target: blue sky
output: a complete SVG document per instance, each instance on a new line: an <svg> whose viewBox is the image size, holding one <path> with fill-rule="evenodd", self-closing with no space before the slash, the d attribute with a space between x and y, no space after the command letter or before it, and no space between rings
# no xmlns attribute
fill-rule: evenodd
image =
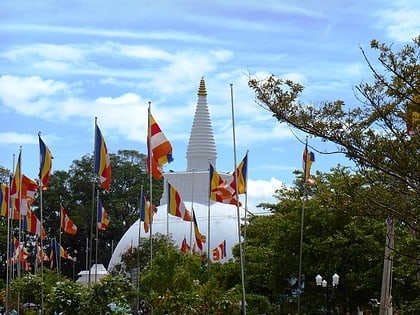
<svg viewBox="0 0 420 315"><path fill-rule="evenodd" d="M247 86L248 74L264 78L270 74L295 80L306 86L301 101L314 102L342 99L349 106L359 105L354 96L354 86L363 81L371 81L371 76L359 48L364 47L370 57L376 58L369 48L369 41L374 38L398 47L409 42L420 33L420 2L410 0L322 1L247 1L141 1L137 0L111 1L25 1L3 0L0 16L0 164L12 170L13 154L17 156L22 145L22 172L36 178L39 164L37 135L39 131L54 155L53 170L68 170L72 161L93 152L94 117L98 116L98 122L110 151L115 152L120 149L132 149L146 153L147 103L152 102L152 114L174 147L174 162L164 169L186 170L186 150L196 103L200 77L205 76L211 118L218 152L217 167L220 172L233 170L233 158L230 84L233 83L234 97L237 161L249 150L249 199L251 207L259 202L273 201L272 195L281 183L291 184L294 179L293 171L301 168L302 145L285 124L280 124L266 111L256 105L253 92ZM351 165L342 155L317 154L313 170L327 171L338 164ZM333 145L311 138L310 143L319 152L330 152L336 150ZM294 130L298 138L304 142L305 135Z"/></svg>

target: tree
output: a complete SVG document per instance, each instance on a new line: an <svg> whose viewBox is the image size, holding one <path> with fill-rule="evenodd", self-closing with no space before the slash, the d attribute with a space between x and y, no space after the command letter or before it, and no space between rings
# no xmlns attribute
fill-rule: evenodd
<svg viewBox="0 0 420 315"><path fill-rule="evenodd" d="M83 312L80 314L89 314L96 315L105 314L111 310L109 304L114 303L118 306L124 306L130 304L136 295L135 289L129 281L129 280L121 276L108 276L99 280L99 282L92 285L88 290L85 302L82 308Z"/></svg>
<svg viewBox="0 0 420 315"><path fill-rule="evenodd" d="M279 79L272 75L265 79L251 78L248 85L255 91L256 101L259 105L273 113L275 118L309 134L337 144L339 152L343 153L358 166L360 171L369 179L369 184L383 189L386 195L392 191L392 199L382 198L383 194L370 197L370 210L380 212L386 211L390 217L398 219L419 233L419 221L420 165L418 156L420 144L419 120L411 119L420 112L420 36L413 40L413 45L407 45L397 52L393 51L391 47L375 40L371 41L371 48L379 52L378 62L384 72L380 73L368 59L362 48L362 53L373 75L373 83L360 83L356 88L359 93L360 106L346 106L343 101L326 101L319 104L305 104L301 99L304 87L290 80ZM410 119L410 128L415 131L410 136L407 132L407 115Z"/></svg>
<svg viewBox="0 0 420 315"><path fill-rule="evenodd" d="M309 196L302 201L300 173L293 188L283 187L278 190L276 196L278 203L272 205L266 204L272 215L251 217L247 226L247 235L245 251L246 270L251 271L245 276L247 293L259 293L269 297L272 303L279 303L282 312L294 312L296 308L298 268L299 262L300 235L302 206L305 210L302 264L302 271L304 287L301 302L309 313L324 307L324 301L320 296L315 284L315 276L319 273L328 279L336 272L340 275L340 282L334 301L343 313L356 307L369 307L370 299L379 298L380 294L383 256L385 237L385 216L369 215L365 212L367 195L376 193L373 188L365 184L366 179L359 174L353 174L345 167L336 167L329 173L316 172L317 185L310 187ZM406 273L413 268L412 261L407 259L396 263L399 267L394 269L393 287L395 291L393 298L395 305L402 309L413 306L417 297L412 292L418 292L418 285L414 280L414 273ZM395 245L397 253L404 251L412 236L401 221L397 224L398 236Z"/></svg>

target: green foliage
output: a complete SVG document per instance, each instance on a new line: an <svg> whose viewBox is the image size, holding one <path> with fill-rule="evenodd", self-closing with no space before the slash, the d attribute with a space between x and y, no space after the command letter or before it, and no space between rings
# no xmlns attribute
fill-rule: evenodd
<svg viewBox="0 0 420 315"><path fill-rule="evenodd" d="M85 292L84 288L82 284L74 282L65 278L64 280L58 282L52 287L52 291L49 297L48 305L51 311L55 311L62 312L65 314L79 314L82 307L83 299Z"/></svg>
<svg viewBox="0 0 420 315"><path fill-rule="evenodd" d="M22 303L31 302L40 305L42 298L42 292L48 294L48 290L45 286L40 277L32 274L27 274L21 278L17 278L12 281L11 287L11 291L13 299L17 301L19 296L20 300L24 302Z"/></svg>
<svg viewBox="0 0 420 315"><path fill-rule="evenodd" d="M101 279L98 283L94 283L87 291L87 294L83 309L84 314L100 315L111 311L109 304L114 303L118 306L127 305L131 303L136 295L135 289L127 279L121 276L108 276Z"/></svg>
<svg viewBox="0 0 420 315"><path fill-rule="evenodd" d="M300 84L270 76L266 79L250 78L249 85L255 92L257 104L272 112L279 122L284 122L311 135L336 144L339 151L355 162L359 169L371 185L381 186L387 190L404 197L406 201L398 204L398 209L390 209L379 194L369 196L372 202L366 203L368 211L384 212L410 225L418 231L420 230L415 222L419 222L419 207L412 207L413 203L417 205L420 188L420 163L418 163L418 149L420 145L420 132L408 136L406 127L408 110L420 111L420 66L418 57L420 53L420 36L413 40L412 45L407 45L397 52L392 51L391 47L373 40L370 46L379 52L378 58L382 73L371 64L362 49L363 55L373 75L373 83L362 83L356 87L361 105L346 105L342 100L321 102L317 104L307 104L302 101L303 88Z"/></svg>

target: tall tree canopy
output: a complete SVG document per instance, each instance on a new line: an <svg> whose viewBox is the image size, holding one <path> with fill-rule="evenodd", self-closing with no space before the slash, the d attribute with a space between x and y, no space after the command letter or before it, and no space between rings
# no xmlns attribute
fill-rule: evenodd
<svg viewBox="0 0 420 315"><path fill-rule="evenodd" d="M420 36L395 53L390 46L372 39L371 48L379 52L378 59L380 70L371 63L362 48L362 53L373 75L373 83L362 82L356 88L361 106L349 106L342 101L325 101L318 104L308 104L302 101L304 86L293 81L277 78L273 75L265 79L251 78L248 85L255 90L257 104L272 112L275 118L309 134L337 144L339 151L343 153L358 166L360 171L369 179L369 184L383 190L384 194L369 196L372 211L385 211L391 217L400 219L419 232L419 223L420 165L419 161L420 135L418 117L420 110ZM407 122L412 133L408 135Z"/></svg>

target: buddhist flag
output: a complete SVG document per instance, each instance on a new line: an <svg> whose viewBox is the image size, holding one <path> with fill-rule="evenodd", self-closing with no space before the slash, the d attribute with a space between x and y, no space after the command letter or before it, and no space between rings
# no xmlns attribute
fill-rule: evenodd
<svg viewBox="0 0 420 315"><path fill-rule="evenodd" d="M236 194L236 182L238 185L237 192L238 194L242 194L246 193L247 168L248 162L248 154L246 154L242 161L240 163L237 167L235 172L234 172L232 180L230 184L230 186L233 190L233 194Z"/></svg>
<svg viewBox="0 0 420 315"><path fill-rule="evenodd" d="M313 184L317 182L311 177L310 173L311 167L314 161L315 161L315 157L314 153L308 150L308 144L306 143L303 154L303 158L302 165L304 173L304 184Z"/></svg>
<svg viewBox="0 0 420 315"><path fill-rule="evenodd" d="M39 138L40 160L40 169L39 173L40 185L42 188L46 188L51 174L52 165L52 161L53 157L50 150L49 149L45 144L41 138L39 134Z"/></svg>
<svg viewBox="0 0 420 315"><path fill-rule="evenodd" d="M61 227L63 230L65 232L69 234L74 235L77 233L77 227L74 223L68 216L64 207L62 205L61 207Z"/></svg>
<svg viewBox="0 0 420 315"><path fill-rule="evenodd" d="M40 265L44 263L42 262L49 261L49 257L48 256L45 252L38 243L37 248L36 261L37 265Z"/></svg>
<svg viewBox="0 0 420 315"><path fill-rule="evenodd" d="M154 215L157 211L157 207L153 204L151 204L149 199L143 194L142 195L142 199L140 217L140 221L142 221L144 226L144 229L145 233L149 233L149 226L152 221L153 223L153 217Z"/></svg>
<svg viewBox="0 0 420 315"><path fill-rule="evenodd" d="M231 186L221 177L211 164L210 165L210 199L214 201L228 204L237 205L241 206L241 203L235 198L234 193Z"/></svg>
<svg viewBox="0 0 420 315"><path fill-rule="evenodd" d="M68 253L60 244L60 243L55 240L54 239L50 254L50 259L49 257L50 263L50 269L53 269L54 263L54 261L57 261L59 256L60 257L73 261L74 262L75 262L75 258L71 257Z"/></svg>
<svg viewBox="0 0 420 315"><path fill-rule="evenodd" d="M108 192L110 191L111 171L110 157L109 156L107 147L99 127L95 123L95 172L99 175L101 186L104 189Z"/></svg>
<svg viewBox="0 0 420 315"><path fill-rule="evenodd" d="M8 217L9 215L9 187L6 185L2 183L0 185L0 214L5 217Z"/></svg>
<svg viewBox="0 0 420 315"><path fill-rule="evenodd" d="M214 261L218 261L222 259L227 256L226 253L226 240L223 241L223 242L219 244L216 248L213 249L213 259Z"/></svg>
<svg viewBox="0 0 420 315"><path fill-rule="evenodd" d="M182 200L180 195L176 189L168 182L168 213L181 218L185 221L191 221L192 217L190 212L186 207L183 201Z"/></svg>
<svg viewBox="0 0 420 315"><path fill-rule="evenodd" d="M13 207L12 206L12 211L13 215L12 216L10 212L9 201L9 187L1 182L0 197L0 211L1 209L0 215L14 220L18 220L20 219L20 215L18 211ZM16 198L15 202L19 202Z"/></svg>
<svg viewBox="0 0 420 315"><path fill-rule="evenodd" d="M190 252L190 247L187 242L185 236L183 240L183 242L182 240L180 251L181 249L181 253L185 254Z"/></svg>
<svg viewBox="0 0 420 315"><path fill-rule="evenodd" d="M194 230L196 242L198 248L202 251L203 249L203 243L207 242L206 241L206 236L200 233L196 218L194 209L193 212Z"/></svg>
<svg viewBox="0 0 420 315"><path fill-rule="evenodd" d="M36 216L32 211L28 210L26 214L26 215L23 216L23 224L22 222L23 227L22 227L24 231L28 232L28 233L37 235L38 237L42 237L42 239L46 239L46 233L39 220Z"/></svg>
<svg viewBox="0 0 420 315"><path fill-rule="evenodd" d="M110 221L106 211L104 207L103 207L100 199L98 198L97 220L97 226L99 230L106 230L108 226Z"/></svg>
<svg viewBox="0 0 420 315"><path fill-rule="evenodd" d="M162 166L173 161L172 152L172 148L171 144L162 131L151 114L149 109L148 129L147 146L147 168L149 173L156 179L162 179L162 172L161 170Z"/></svg>
<svg viewBox="0 0 420 315"><path fill-rule="evenodd" d="M28 210L35 200L35 196L38 186L37 182L31 179L23 174L21 177L20 190L20 194L18 193L16 198L13 198L11 202L13 208L18 214L22 215L26 215Z"/></svg>
<svg viewBox="0 0 420 315"><path fill-rule="evenodd" d="M13 198L19 198L19 193L21 186L21 181L22 177L21 170L21 153L19 153L18 161L16 167L14 175L12 181L11 186L10 197Z"/></svg>

